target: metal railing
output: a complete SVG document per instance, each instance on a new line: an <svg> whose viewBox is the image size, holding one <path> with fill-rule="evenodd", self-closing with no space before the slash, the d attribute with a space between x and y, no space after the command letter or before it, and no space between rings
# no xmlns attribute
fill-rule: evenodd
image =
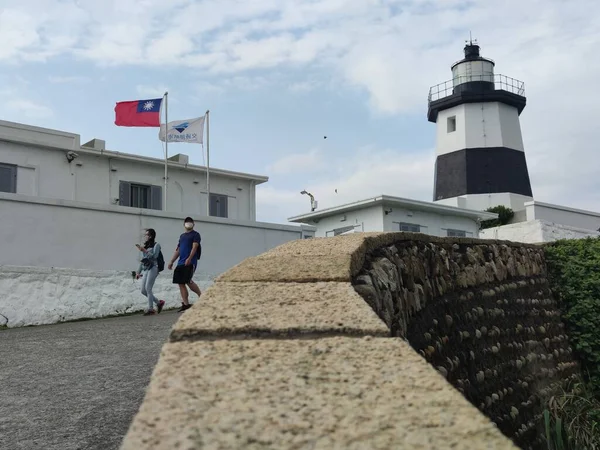
<svg viewBox="0 0 600 450"><path fill-rule="evenodd" d="M525 92L524 87L524 82L501 74L496 74L492 75L469 75L459 76L452 79L431 87L429 91L428 102L439 100L453 94L453 91L456 86L468 82L476 82L478 81L493 82L496 90L501 90L523 96Z"/></svg>

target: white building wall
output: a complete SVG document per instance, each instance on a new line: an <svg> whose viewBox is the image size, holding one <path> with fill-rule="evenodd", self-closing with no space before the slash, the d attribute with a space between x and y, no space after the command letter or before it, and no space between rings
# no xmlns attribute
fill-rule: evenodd
<svg viewBox="0 0 600 450"><path fill-rule="evenodd" d="M506 147L517 150L524 151L522 136L517 108L496 102L487 102L485 103L473 103L461 105L439 112L436 124L436 147L438 156L467 148ZM456 131L448 132L448 120L451 116L456 118Z"/></svg>
<svg viewBox="0 0 600 450"><path fill-rule="evenodd" d="M355 231L367 232L376 231L380 232L384 230L383 219L383 210L381 206L372 206L359 210L351 211L344 213L334 214L324 218L318 219L318 222L306 222L316 227L315 237L330 237L334 236L334 230L349 227L354 227Z"/></svg>
<svg viewBox="0 0 600 450"><path fill-rule="evenodd" d="M140 310L146 306L145 298L139 294L139 282L132 281L131 272L138 269L139 253L133 245L140 243L144 228L155 228L167 262L172 256L183 227L185 215L112 206L102 206L0 193L0 209L2 213L0 267L0 313L9 319L9 326L49 323L66 318L96 317L127 311ZM202 288L209 286L216 276L248 257L255 256L287 241L314 236L314 227L270 224L205 217L196 220L196 229L202 235L202 256L195 278ZM172 272L166 270L159 275L156 294L168 301L168 306L176 306L179 302L177 290L171 283Z"/></svg>
<svg viewBox="0 0 600 450"><path fill-rule="evenodd" d="M539 243L550 242L562 239L578 239L590 237L600 236L600 232L596 232L579 228L553 223L541 220L534 220L481 230L480 239L493 239L506 240L515 242L534 243Z"/></svg>
<svg viewBox="0 0 600 450"><path fill-rule="evenodd" d="M466 231L466 237L478 237L478 225L475 219L471 219L466 217L438 214L426 211L399 209L396 207L387 207L383 208L393 210L384 216L384 231L400 231L400 223L407 223L421 226L421 232L431 235L444 237L448 235L448 230Z"/></svg>
<svg viewBox="0 0 600 450"><path fill-rule="evenodd" d="M536 202L529 202L525 204L528 221L539 220L582 229L597 231L600 227L600 213L575 209L562 206Z"/></svg>
<svg viewBox="0 0 600 450"><path fill-rule="evenodd" d="M160 165L111 157L94 152L89 153L78 149L79 157L69 164L66 158L64 149L42 148L28 144L20 144L9 142L0 142L0 163L17 164L17 193L20 194L109 205L118 204L120 180L160 186L164 189L164 167ZM167 207L168 212L185 213L196 217L207 215L206 174L182 169L173 164L169 166L168 202ZM228 195L228 217L232 219L247 220L255 220L254 185L250 180L225 177L211 172L211 193Z"/></svg>

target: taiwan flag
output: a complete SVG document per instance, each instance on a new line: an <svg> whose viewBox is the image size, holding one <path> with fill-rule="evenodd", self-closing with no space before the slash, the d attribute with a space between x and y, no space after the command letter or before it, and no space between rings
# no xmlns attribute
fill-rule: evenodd
<svg viewBox="0 0 600 450"><path fill-rule="evenodd" d="M160 127L160 117L162 98L153 99L117 102L115 108L115 124L118 126L133 127Z"/></svg>

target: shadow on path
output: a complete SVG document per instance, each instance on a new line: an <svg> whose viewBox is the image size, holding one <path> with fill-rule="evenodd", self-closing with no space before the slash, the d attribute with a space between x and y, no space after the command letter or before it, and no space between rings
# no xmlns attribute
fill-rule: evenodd
<svg viewBox="0 0 600 450"><path fill-rule="evenodd" d="M131 421L143 399L147 385L163 344L166 343L171 327L180 316L174 312L166 311L159 315L148 317L139 315L0 331L0 448L15 450L35 449L54 450L109 450L118 449Z"/></svg>

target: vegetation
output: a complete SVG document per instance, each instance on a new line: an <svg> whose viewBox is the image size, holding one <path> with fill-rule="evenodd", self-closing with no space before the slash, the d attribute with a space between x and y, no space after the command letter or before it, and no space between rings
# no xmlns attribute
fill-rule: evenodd
<svg viewBox="0 0 600 450"><path fill-rule="evenodd" d="M550 399L548 407L544 412L545 437L548 450L600 450L600 404L587 384L582 382L578 382L558 396Z"/></svg>
<svg viewBox="0 0 600 450"><path fill-rule="evenodd" d="M562 240L547 245L545 250L548 272L553 291L560 303L563 321L565 322L570 341L581 363L585 373L589 374L587 381L591 382L592 387L600 399L600 238L585 238L587 239Z"/></svg>
<svg viewBox="0 0 600 450"><path fill-rule="evenodd" d="M549 277L554 295L559 300L563 319L572 345L583 369L584 379L569 388L559 396L551 398L544 416L548 450L600 450L600 238L587 238L583 239L557 241L546 245L545 252Z"/></svg>
<svg viewBox="0 0 600 450"><path fill-rule="evenodd" d="M514 211L510 208L500 205L493 207L489 208L485 211L499 214L498 217L499 218L482 221L481 225L481 229L496 227L508 224L514 216Z"/></svg>

